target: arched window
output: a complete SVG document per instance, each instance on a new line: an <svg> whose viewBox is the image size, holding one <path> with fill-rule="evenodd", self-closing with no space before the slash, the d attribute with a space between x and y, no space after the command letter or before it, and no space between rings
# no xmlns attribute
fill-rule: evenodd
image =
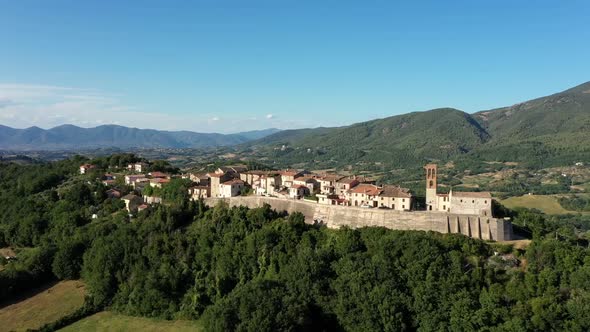
<svg viewBox="0 0 590 332"><path fill-rule="evenodd" d="M434 181L430 180L429 185L429 187L433 187L433 182Z"/></svg>

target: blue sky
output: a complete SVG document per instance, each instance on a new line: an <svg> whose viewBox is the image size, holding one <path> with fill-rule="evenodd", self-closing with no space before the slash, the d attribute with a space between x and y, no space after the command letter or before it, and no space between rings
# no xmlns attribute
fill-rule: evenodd
<svg viewBox="0 0 590 332"><path fill-rule="evenodd" d="M453 107L470 112L508 105L560 91L590 80L590 1L297 1L52 1L0 1L0 124L23 128L34 125L45 128L67 123L88 127L109 123L148 128L224 133L273 127L290 128L344 125L376 118L440 107Z"/></svg>

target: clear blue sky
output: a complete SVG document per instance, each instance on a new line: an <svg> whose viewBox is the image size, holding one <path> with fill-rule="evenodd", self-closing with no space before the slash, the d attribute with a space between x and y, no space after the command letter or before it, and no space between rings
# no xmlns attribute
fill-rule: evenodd
<svg viewBox="0 0 590 332"><path fill-rule="evenodd" d="M508 105L556 92L590 80L590 1L357 1L52 1L4 0L0 5L0 124L22 127L33 125L47 128L65 122L86 126L110 123L157 129L184 129L206 132L231 132L272 127L291 128L341 125L404 113L448 106L471 112Z"/></svg>

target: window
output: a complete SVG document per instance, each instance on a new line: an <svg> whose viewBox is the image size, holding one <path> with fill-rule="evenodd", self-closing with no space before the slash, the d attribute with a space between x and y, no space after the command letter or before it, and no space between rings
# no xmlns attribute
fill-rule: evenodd
<svg viewBox="0 0 590 332"><path fill-rule="evenodd" d="M475 200L472 200L472 203L475 203Z"/></svg>
<svg viewBox="0 0 590 332"><path fill-rule="evenodd" d="M402 199L402 202L405 202L405 199Z"/></svg>
<svg viewBox="0 0 590 332"><path fill-rule="evenodd" d="M463 201L461 198L460 202L462 203Z"/></svg>
<svg viewBox="0 0 590 332"><path fill-rule="evenodd" d="M485 199L484 204L487 204L487 200L486 201Z"/></svg>
<svg viewBox="0 0 590 332"><path fill-rule="evenodd" d="M405 209L405 205L402 205L402 209Z"/></svg>
<svg viewBox="0 0 590 332"><path fill-rule="evenodd" d="M444 204L443 206L443 210L446 210L446 206Z"/></svg>

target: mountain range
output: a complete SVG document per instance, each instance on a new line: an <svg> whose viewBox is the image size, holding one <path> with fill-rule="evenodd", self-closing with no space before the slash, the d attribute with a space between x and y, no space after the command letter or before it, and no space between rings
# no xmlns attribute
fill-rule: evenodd
<svg viewBox="0 0 590 332"><path fill-rule="evenodd" d="M249 149L294 163L313 161L317 163L332 161L338 164L365 162L384 162L390 165L406 165L420 163L426 160L442 160L464 155L474 155L483 160L512 161L521 161L529 163L564 164L580 159L590 160L590 81L569 90L507 107L483 111L471 114L452 108L443 108L394 116L341 127L292 130L285 130L245 144Z"/></svg>
<svg viewBox="0 0 590 332"><path fill-rule="evenodd" d="M235 145L262 138L280 130L270 129L244 132L235 134L199 133L188 131L163 131L148 129L140 129L114 125L105 125L92 128L83 128L72 125L64 125L45 130L37 127L32 127L24 129L16 129L0 125L0 149L11 150L76 150L83 149L116 147L124 149L129 148L197 148L227 146Z"/></svg>
<svg viewBox="0 0 590 332"><path fill-rule="evenodd" d="M231 146L255 156L273 158L287 164L306 163L342 165L362 162L404 166L420 164L426 160L445 160L465 156L473 156L482 160L511 161L545 164L565 164L576 161L590 161L590 81L565 91L506 107L478 112L470 114L453 108L443 108L388 117L341 127L286 130L271 129L226 135L220 134L207 134L184 131L164 131L130 128L112 125L87 128L65 125L46 130L35 127L24 129L14 129L0 125L0 149L21 150L41 150L78 149L108 147L129 148L193 148Z"/></svg>

